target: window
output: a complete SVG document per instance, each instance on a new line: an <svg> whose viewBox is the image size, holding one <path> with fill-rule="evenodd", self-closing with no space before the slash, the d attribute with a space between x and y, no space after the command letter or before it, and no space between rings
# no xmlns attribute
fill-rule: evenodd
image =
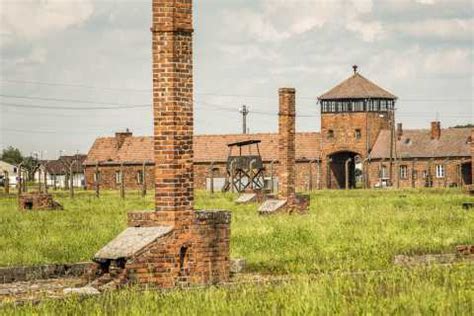
<svg viewBox="0 0 474 316"><path fill-rule="evenodd" d="M355 112L363 112L364 110L364 102L362 101L355 101L357 102L353 102L353 109L351 109Z"/></svg>
<svg viewBox="0 0 474 316"><path fill-rule="evenodd" d="M360 139L361 137L361 129L356 129L355 132L355 137L356 139Z"/></svg>
<svg viewBox="0 0 474 316"><path fill-rule="evenodd" d="M116 184L121 184L121 173L120 171L116 171L115 176Z"/></svg>
<svg viewBox="0 0 474 316"><path fill-rule="evenodd" d="M413 170L412 172L412 176L413 180L416 180L418 176L418 174L417 170Z"/></svg>
<svg viewBox="0 0 474 316"><path fill-rule="evenodd" d="M445 176L445 166L443 165L436 165L436 177L439 178L444 178Z"/></svg>
<svg viewBox="0 0 474 316"><path fill-rule="evenodd" d="M335 138L334 137L334 131L332 130L328 130L327 137L329 139Z"/></svg>
<svg viewBox="0 0 474 316"><path fill-rule="evenodd" d="M143 171L141 170L137 172L137 184L143 184L144 176Z"/></svg>
<svg viewBox="0 0 474 316"><path fill-rule="evenodd" d="M422 174L422 178L425 179L428 177L428 172L425 170L423 170Z"/></svg>
<svg viewBox="0 0 474 316"><path fill-rule="evenodd" d="M408 177L408 167L405 165L401 165L400 168L400 178L403 179L407 179Z"/></svg>
<svg viewBox="0 0 474 316"><path fill-rule="evenodd" d="M13 169L13 173L17 173L17 168L15 166Z"/></svg>

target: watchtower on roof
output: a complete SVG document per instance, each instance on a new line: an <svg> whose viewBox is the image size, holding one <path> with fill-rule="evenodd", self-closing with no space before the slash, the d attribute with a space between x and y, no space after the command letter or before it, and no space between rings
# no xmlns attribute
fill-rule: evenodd
<svg viewBox="0 0 474 316"><path fill-rule="evenodd" d="M397 97L369 80L359 73L359 66L353 65L353 72L351 76L322 95L318 99L321 109L321 124L322 150L328 162L326 187L333 188L355 187L355 169L356 159L363 160L370 156L370 152L381 130L393 130L395 105ZM346 175L345 169L350 169L349 176Z"/></svg>

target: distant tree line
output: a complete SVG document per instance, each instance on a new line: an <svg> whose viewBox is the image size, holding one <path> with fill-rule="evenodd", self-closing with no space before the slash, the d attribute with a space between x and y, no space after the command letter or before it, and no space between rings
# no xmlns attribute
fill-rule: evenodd
<svg viewBox="0 0 474 316"><path fill-rule="evenodd" d="M474 124L470 123L468 124L460 125L456 125L452 127L454 128L474 128Z"/></svg>

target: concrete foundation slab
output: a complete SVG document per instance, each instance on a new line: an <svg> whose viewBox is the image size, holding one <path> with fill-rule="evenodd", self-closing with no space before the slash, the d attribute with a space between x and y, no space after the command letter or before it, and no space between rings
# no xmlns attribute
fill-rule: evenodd
<svg viewBox="0 0 474 316"><path fill-rule="evenodd" d="M257 196L257 194L253 193L243 193L245 194L241 194L235 202L235 203L240 204L245 204L249 203L256 202Z"/></svg>
<svg viewBox="0 0 474 316"><path fill-rule="evenodd" d="M262 204L258 210L260 215L267 215L272 214L282 209L286 206L287 202L287 200L286 200L269 199Z"/></svg>

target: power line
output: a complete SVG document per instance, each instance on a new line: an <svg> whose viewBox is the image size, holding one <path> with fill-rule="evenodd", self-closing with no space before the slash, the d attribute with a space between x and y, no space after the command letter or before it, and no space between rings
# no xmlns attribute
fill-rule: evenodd
<svg viewBox="0 0 474 316"><path fill-rule="evenodd" d="M99 110L114 110L123 109L140 108L144 108L151 107L151 104L145 105L130 105L126 106L104 107L76 107L54 106L50 106L26 104L3 103L0 103L0 106L20 108L33 108L37 109L56 110L76 110L80 111Z"/></svg>
<svg viewBox="0 0 474 316"><path fill-rule="evenodd" d="M30 81L6 79L0 79L1 82L21 84L28 84L50 86L60 86L81 88L107 91L140 92L145 93L143 92L151 93L153 89L138 89L107 87L100 87L82 84L62 83L50 82ZM397 101L410 102L473 102L474 99L470 98L455 98L451 99L443 98L439 99L429 98L415 98L410 97L406 98L401 98ZM258 95L232 94L227 94L208 92L203 93L195 93L196 95L207 96L223 97L236 98L253 98L272 99L276 99L277 95L272 96ZM301 96L297 95L296 97L300 99L317 100L317 96Z"/></svg>
<svg viewBox="0 0 474 316"><path fill-rule="evenodd" d="M116 103L106 102L94 101L86 100L70 99L54 98L40 97L28 96L24 96L8 95L0 94L0 97L9 98L21 99L32 100L54 101L59 102L68 102L75 103L94 104L104 105L119 106L131 106L130 104Z"/></svg>
<svg viewBox="0 0 474 316"><path fill-rule="evenodd" d="M81 84L62 83L50 82L29 81L17 80L6 79L2 79L1 82L20 84L42 85L45 86L58 86L71 87L88 89L108 91L118 91L141 92L150 92L153 90L149 89L140 89L120 88L116 88L100 87Z"/></svg>

